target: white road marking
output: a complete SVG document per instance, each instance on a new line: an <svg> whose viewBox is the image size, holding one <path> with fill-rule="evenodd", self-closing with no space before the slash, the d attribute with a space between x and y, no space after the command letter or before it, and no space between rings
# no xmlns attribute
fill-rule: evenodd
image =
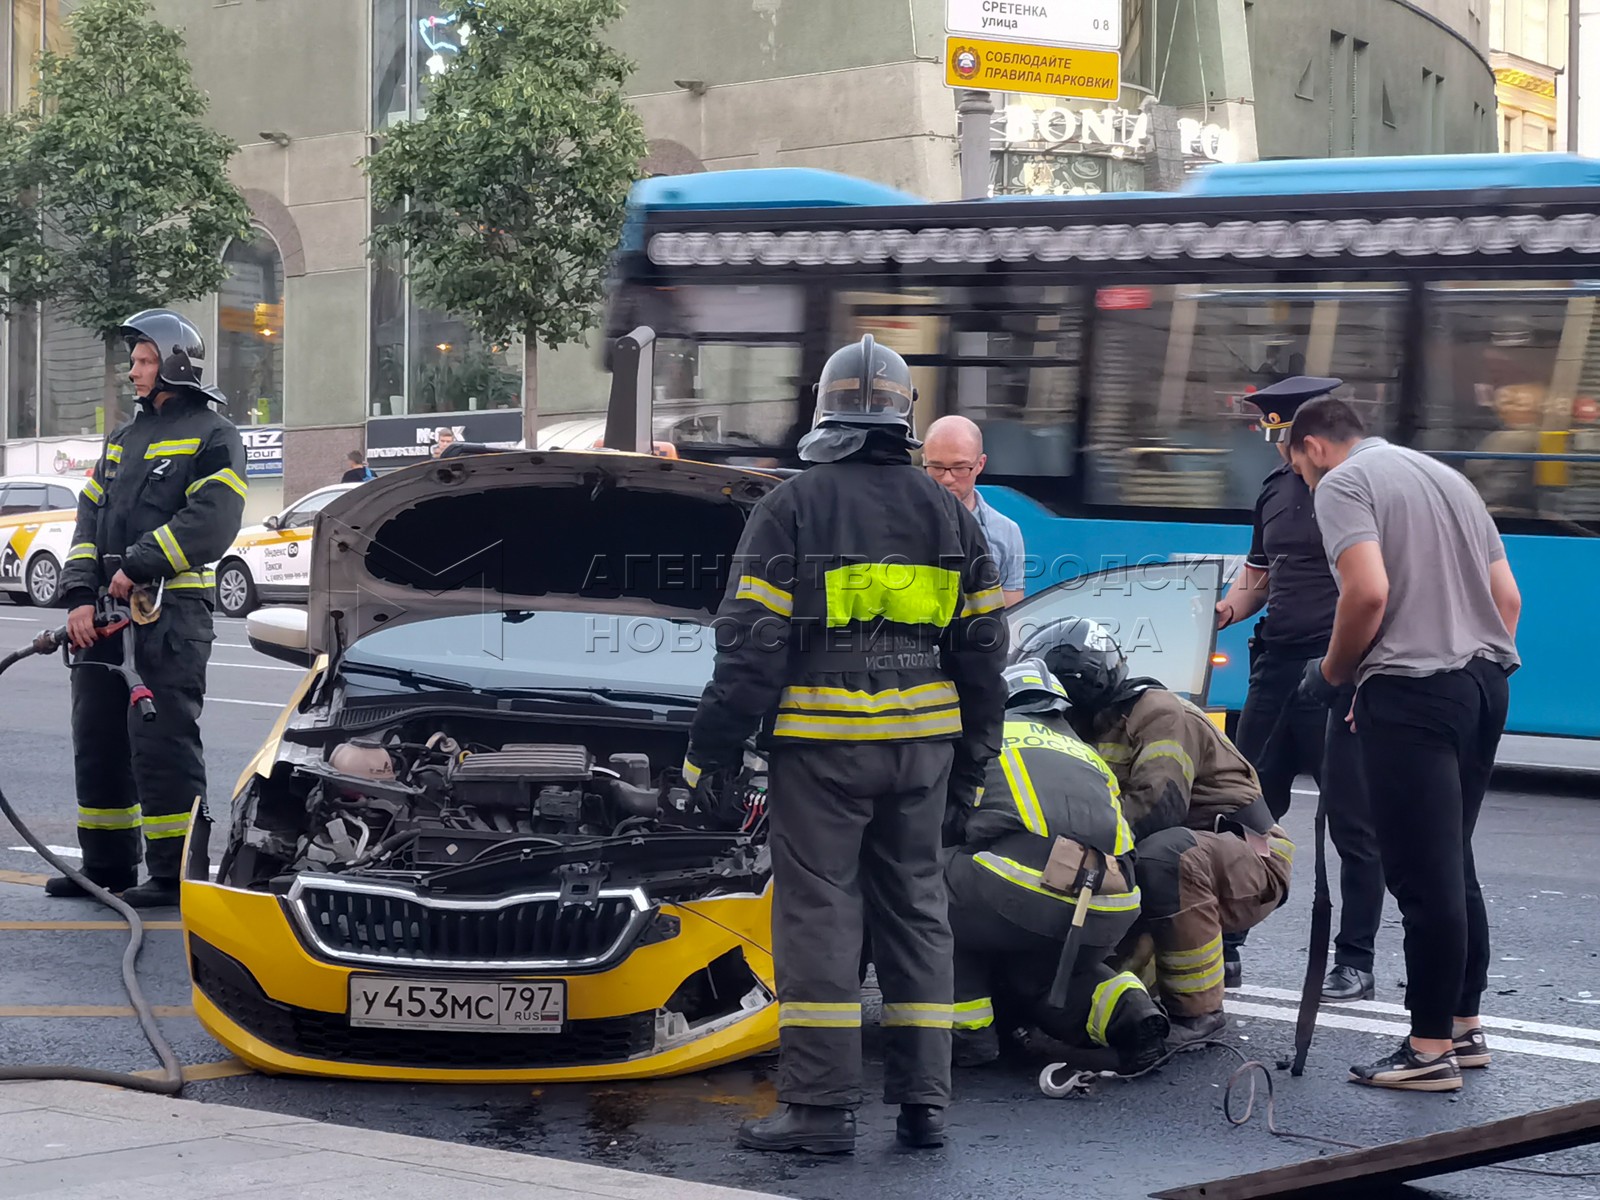
<svg viewBox="0 0 1600 1200"><path fill-rule="evenodd" d="M1600 1043L1600 1030L1496 1017L1485 1015L1481 1019L1486 1028L1557 1038ZM1325 1006L1323 1011L1370 1013L1406 1017L1408 1013L1404 1006L1376 1001L1349 1002ZM1247 985L1231 991L1240 995L1298 1003L1301 995L1293 990Z"/></svg>
<svg viewBox="0 0 1600 1200"><path fill-rule="evenodd" d="M227 698L207 695L205 699L205 704L218 703L226 703L250 706L268 707L278 709L285 707L285 702L275 701L265 701Z"/></svg>
<svg viewBox="0 0 1600 1200"><path fill-rule="evenodd" d="M209 662L208 667L223 667L241 669L265 670L305 674L304 668L266 664L257 664L230 662L225 662L213 659Z"/></svg>
<svg viewBox="0 0 1600 1200"><path fill-rule="evenodd" d="M1600 1050L1582 1046L1559 1045L1514 1038L1495 1036L1489 1041L1490 1054L1502 1051L1590 1064L1600 1064ZM1324 1010L1318 1012L1316 1024L1321 1027L1343 1029L1397 1038L1409 1035L1409 1026ZM1295 1009L1230 1000L1225 1006L1225 1011L1237 1015L1294 1023L1298 1019ZM1491 1026L1491 1018L1484 1017L1485 1027Z"/></svg>
<svg viewBox="0 0 1600 1200"><path fill-rule="evenodd" d="M75 858L82 858L81 849L74 847L67 847L50 844L46 844L48 850L59 856ZM24 852L32 854L38 854L30 845L8 847L13 851Z"/></svg>

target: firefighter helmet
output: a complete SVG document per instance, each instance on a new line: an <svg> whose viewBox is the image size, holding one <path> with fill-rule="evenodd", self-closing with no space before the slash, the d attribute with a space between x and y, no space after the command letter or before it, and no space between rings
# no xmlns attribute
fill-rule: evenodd
<svg viewBox="0 0 1600 1200"><path fill-rule="evenodd" d="M1037 658L1043 662L1059 683L1072 706L1093 710L1105 703L1128 678L1127 659L1105 625L1086 618L1065 617L1046 624L1024 637L1018 649L1019 659Z"/></svg>
<svg viewBox="0 0 1600 1200"><path fill-rule="evenodd" d="M160 358L158 380L169 387L204 389L203 373L205 346L199 331L189 320L177 313L166 309L146 309L128 318L118 329L131 354L137 343L146 342L154 346Z"/></svg>
<svg viewBox="0 0 1600 1200"><path fill-rule="evenodd" d="M825 423L898 426L909 434L912 428L912 410L917 397L909 366L900 354L876 342L870 334L836 351L825 365L819 382L815 387L817 402L814 427Z"/></svg>
<svg viewBox="0 0 1600 1200"><path fill-rule="evenodd" d="M1040 658L1026 658L1009 667L1003 674L1007 689L1006 711L1026 714L1060 712L1068 708L1069 698L1061 683L1051 673Z"/></svg>

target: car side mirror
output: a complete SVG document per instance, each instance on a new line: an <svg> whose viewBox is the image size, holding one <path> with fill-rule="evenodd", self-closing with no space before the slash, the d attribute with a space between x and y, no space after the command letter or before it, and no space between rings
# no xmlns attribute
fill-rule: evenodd
<svg viewBox="0 0 1600 1200"><path fill-rule="evenodd" d="M264 519L263 524L266 528L275 530L279 528L280 520L279 515L270 515Z"/></svg>
<svg viewBox="0 0 1600 1200"><path fill-rule="evenodd" d="M288 663L309 668L314 664L315 656L309 651L308 614L304 608L284 607L259 608L246 617L247 639L252 649L266 656Z"/></svg>

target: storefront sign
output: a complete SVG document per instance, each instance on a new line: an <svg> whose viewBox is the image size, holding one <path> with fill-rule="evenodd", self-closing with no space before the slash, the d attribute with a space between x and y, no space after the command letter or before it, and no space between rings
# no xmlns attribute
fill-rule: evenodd
<svg viewBox="0 0 1600 1200"><path fill-rule="evenodd" d="M1025 105L1008 105L1003 112L1003 135L1006 148L1043 148L1056 151L1095 148L1117 150L1142 156L1153 148L1150 114L1113 107L1073 110L1058 106L1037 111ZM1215 124L1204 124L1191 118L1181 118L1178 123L1179 148L1186 158L1197 158L1215 162L1232 163L1240 160L1237 136Z"/></svg>
<svg viewBox="0 0 1600 1200"><path fill-rule="evenodd" d="M431 456L439 428L451 429L455 441L481 444L496 449L517 449L523 446L523 412L519 409L503 409L479 412L463 412L371 419L367 425L367 458L374 469L401 467L424 461Z"/></svg>
<svg viewBox="0 0 1600 1200"><path fill-rule="evenodd" d="M1121 90L1120 55L1117 51L1065 48L1014 41L994 41L947 35L945 48L946 84L949 88L1033 93L1050 96L1096 100L1116 100Z"/></svg>
<svg viewBox="0 0 1600 1200"><path fill-rule="evenodd" d="M247 462L247 474L250 478L283 476L283 444L284 432L281 427L246 426L239 429L246 450Z"/></svg>
<svg viewBox="0 0 1600 1200"><path fill-rule="evenodd" d="M89 472L99 460L103 450L103 442L99 439L72 438L70 439L30 440L11 443L5 447L4 469L6 474L33 474L81 477Z"/></svg>
<svg viewBox="0 0 1600 1200"><path fill-rule="evenodd" d="M946 29L948 33L972 36L997 37L1032 43L1087 47L1115 51L1120 49L1122 25L1121 0L947 0Z"/></svg>

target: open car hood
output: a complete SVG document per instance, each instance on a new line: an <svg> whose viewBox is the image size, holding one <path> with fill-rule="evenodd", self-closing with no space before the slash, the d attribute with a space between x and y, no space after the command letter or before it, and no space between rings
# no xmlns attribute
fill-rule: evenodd
<svg viewBox="0 0 1600 1200"><path fill-rule="evenodd" d="M334 499L316 516L307 631L310 651L338 656L373 630L440 617L499 611L566 610L710 622L721 601L746 516L755 503L783 480L763 472L620 452L519 451L444 459L393 472Z"/></svg>

